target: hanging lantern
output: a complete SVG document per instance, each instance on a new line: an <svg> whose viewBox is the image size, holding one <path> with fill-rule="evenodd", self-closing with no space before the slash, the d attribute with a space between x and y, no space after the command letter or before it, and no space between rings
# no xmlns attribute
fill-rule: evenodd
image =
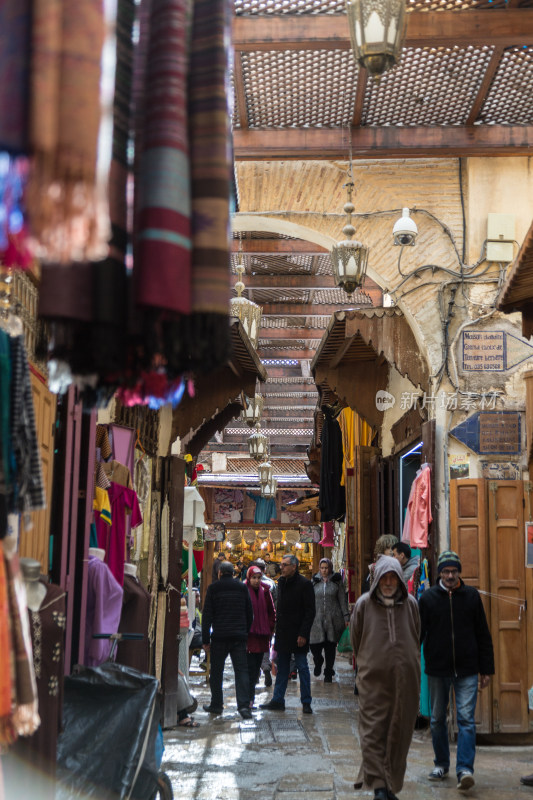
<svg viewBox="0 0 533 800"><path fill-rule="evenodd" d="M352 240L355 230L351 220L351 216L355 209L352 200L352 194L354 186L353 181L347 183L348 202L344 206L344 211L347 215L347 223L342 229L347 238L333 246L330 254L336 285L341 288L349 294L353 293L355 289L361 286L365 278L368 258L368 248L356 240Z"/></svg>
<svg viewBox="0 0 533 800"><path fill-rule="evenodd" d="M349 25L352 50L355 58L362 67L366 68L377 82L383 73L392 68L398 63L401 54L405 32L405 0L346 0L346 7Z"/></svg>
<svg viewBox="0 0 533 800"><path fill-rule="evenodd" d="M259 421L256 424L256 430L247 440L250 456L260 461L264 455L266 455L268 447L268 439L265 435L261 433Z"/></svg>
<svg viewBox="0 0 533 800"><path fill-rule="evenodd" d="M272 499L270 498L275 498L278 486L278 482L276 478L272 477L268 483L261 486L261 496L267 498Z"/></svg>
<svg viewBox="0 0 533 800"><path fill-rule="evenodd" d="M273 468L267 455L258 467L259 479L261 486L268 484L271 480L273 476Z"/></svg>
<svg viewBox="0 0 533 800"><path fill-rule="evenodd" d="M245 269L242 261L235 267L239 278L235 286L238 295L230 300L230 315L239 318L247 334L254 349L257 349L260 329L262 310L260 306L246 298L241 296L245 286L241 279Z"/></svg>
<svg viewBox="0 0 533 800"><path fill-rule="evenodd" d="M264 400L260 393L256 393L252 399L243 394L244 400L244 408L241 414L241 418L247 423L249 427L254 427L260 420L263 412Z"/></svg>

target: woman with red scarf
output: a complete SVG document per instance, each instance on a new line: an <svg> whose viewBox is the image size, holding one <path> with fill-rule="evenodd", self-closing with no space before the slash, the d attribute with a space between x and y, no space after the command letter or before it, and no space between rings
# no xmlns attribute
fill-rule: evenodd
<svg viewBox="0 0 533 800"><path fill-rule="evenodd" d="M275 611L269 587L261 583L262 573L259 567L253 566L248 569L246 582L250 595L254 618L249 633L247 643L247 654L250 689L250 708L254 708L255 688L258 681L264 653L269 651L271 638L275 627Z"/></svg>

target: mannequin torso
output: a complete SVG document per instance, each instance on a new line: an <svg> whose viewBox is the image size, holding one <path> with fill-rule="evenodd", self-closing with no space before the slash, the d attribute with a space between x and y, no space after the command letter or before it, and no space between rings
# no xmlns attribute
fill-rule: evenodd
<svg viewBox="0 0 533 800"><path fill-rule="evenodd" d="M28 608L32 611L38 611L47 593L46 585L40 581L40 562L30 558L20 558L20 564L26 589L27 603Z"/></svg>

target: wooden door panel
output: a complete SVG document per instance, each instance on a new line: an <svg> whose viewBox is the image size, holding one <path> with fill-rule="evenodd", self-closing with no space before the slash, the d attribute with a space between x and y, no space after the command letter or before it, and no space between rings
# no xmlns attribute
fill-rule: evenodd
<svg viewBox="0 0 533 800"><path fill-rule="evenodd" d="M451 479L450 484L450 519L451 549L457 552L461 560L462 568L461 576L465 583L483 591L489 591L489 554L486 497L486 481L482 479ZM492 733L492 690L490 686L480 693L476 710L476 726L479 733ZM490 627L490 605L488 597L482 595L483 603Z"/></svg>
<svg viewBox="0 0 533 800"><path fill-rule="evenodd" d="M372 479L371 460L380 452L378 448L366 446L356 446L354 456L354 511L355 529L353 535L353 550L351 562L354 573L353 583L357 598L360 594L362 585L368 566L373 561L373 523L372 500Z"/></svg>
<svg viewBox="0 0 533 800"><path fill-rule="evenodd" d="M527 637L526 612L520 608L526 597L524 540L523 487L522 481L490 481L488 485L488 512L490 555L491 597L491 629L495 653L496 676L493 682L494 731L507 733L520 733L528 730L527 688Z"/></svg>

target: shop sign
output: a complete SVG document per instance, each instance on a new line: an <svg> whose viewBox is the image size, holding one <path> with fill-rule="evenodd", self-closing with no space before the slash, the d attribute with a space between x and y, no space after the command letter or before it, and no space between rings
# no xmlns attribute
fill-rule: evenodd
<svg viewBox="0 0 533 800"><path fill-rule="evenodd" d="M320 525L300 525L299 528L300 539L299 539L301 543L317 543L321 540L322 534L322 529Z"/></svg>
<svg viewBox="0 0 533 800"><path fill-rule="evenodd" d="M533 357L533 346L526 341L506 331L500 330L490 331L463 331L462 336L463 345L462 354L463 371L508 371L526 360Z"/></svg>
<svg viewBox="0 0 533 800"><path fill-rule="evenodd" d="M496 412L477 412L451 431L452 435L475 452L481 454L507 455L521 453L521 425L520 412L506 411L498 411Z"/></svg>

